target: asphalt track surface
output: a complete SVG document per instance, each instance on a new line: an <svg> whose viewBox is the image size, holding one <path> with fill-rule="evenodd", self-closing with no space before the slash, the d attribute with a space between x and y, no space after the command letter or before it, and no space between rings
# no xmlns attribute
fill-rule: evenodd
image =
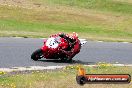
<svg viewBox="0 0 132 88"><path fill-rule="evenodd" d="M100 62L118 63L123 64L132 64L132 43L126 43L108 42L104 42L88 41L82 48L80 53L76 55L73 59L74 61L71 63L67 63L61 62L57 60L50 60L42 59L38 61L34 61L30 59L30 55L31 55L33 51L39 48L43 45L43 39L27 38L11 38L1 37L0 40L0 68L7 68L16 67L20 67L25 66L23 67L34 66L51 66L73 64L94 64Z"/></svg>

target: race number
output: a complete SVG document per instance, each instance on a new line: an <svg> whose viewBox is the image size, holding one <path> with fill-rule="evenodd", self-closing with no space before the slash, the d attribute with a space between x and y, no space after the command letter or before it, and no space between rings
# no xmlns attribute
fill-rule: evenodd
<svg viewBox="0 0 132 88"><path fill-rule="evenodd" d="M57 48L59 44L58 43L55 39L56 38L52 37L48 39L46 43L46 46L48 46L48 48Z"/></svg>

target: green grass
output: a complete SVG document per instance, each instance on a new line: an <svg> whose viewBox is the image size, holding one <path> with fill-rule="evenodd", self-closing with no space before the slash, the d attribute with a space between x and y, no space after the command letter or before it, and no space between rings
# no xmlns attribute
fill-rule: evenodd
<svg viewBox="0 0 132 88"><path fill-rule="evenodd" d="M67 32L65 33L77 32L81 38L85 38L93 40L97 40L116 41L125 41L132 42L132 28L131 30L132 24L132 19L131 15L132 11L132 4L128 2L122 2L114 0L28 0L29 6L25 4L22 3L25 1L21 2L22 6L20 6L16 2L15 4L20 7L17 7L11 4L13 6L4 5L0 5L0 36L12 36L33 37L47 37L51 34L57 33L60 32ZM40 4L40 7L36 6Z"/></svg>
<svg viewBox="0 0 132 88"><path fill-rule="evenodd" d="M104 11L111 12L118 12L126 14L132 14L132 4L128 2L123 2L111 0L33 0L39 3L43 3L42 4L46 3L55 4L68 6L80 8L91 9Z"/></svg>
<svg viewBox="0 0 132 88"><path fill-rule="evenodd" d="M78 68L75 66L69 66L65 69L58 71L51 71L45 72L47 71L42 72L36 71L38 72L33 71L32 73L24 74L17 73L7 76L0 78L0 88L44 88L42 87L49 88L76 88L80 88L81 86L77 84L75 79L77 74L77 70L74 68ZM106 66L98 65L100 66L92 67L84 66L85 69L87 74L128 74L132 75L132 71L131 69L132 67L122 67L108 66L104 65ZM95 87L102 88L108 87L106 88L131 88L132 86L131 82L130 84L86 84L82 87L87 88L91 88ZM8 73L5 74L8 75Z"/></svg>
<svg viewBox="0 0 132 88"><path fill-rule="evenodd" d="M41 32L45 32L43 33L47 32L51 33L52 31L55 32L55 31L58 32L76 32L80 34L82 33L83 34L97 35L98 33L98 35L107 36L111 36L111 35L116 37L120 36L121 37L125 37L126 34L128 38L129 37L132 37L132 33L119 30L108 30L102 27L94 26L88 25L90 26L86 26L74 24L73 25L69 24L59 24L45 23L31 22L27 22L12 20L0 20L0 24L4 26L1 26L1 30L4 31L4 30L9 31L17 31L19 34L19 30L20 32L23 28L25 32L37 32L35 33L39 32L37 33ZM44 36L40 36L42 37L46 37L49 35L42 35Z"/></svg>

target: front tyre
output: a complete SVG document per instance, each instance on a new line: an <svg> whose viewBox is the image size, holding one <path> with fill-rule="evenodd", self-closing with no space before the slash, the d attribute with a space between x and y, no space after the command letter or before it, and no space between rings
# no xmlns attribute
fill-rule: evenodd
<svg viewBox="0 0 132 88"><path fill-rule="evenodd" d="M43 53L41 49L38 49L32 53L31 58L32 59L35 61L37 61L37 60L42 58L43 57Z"/></svg>

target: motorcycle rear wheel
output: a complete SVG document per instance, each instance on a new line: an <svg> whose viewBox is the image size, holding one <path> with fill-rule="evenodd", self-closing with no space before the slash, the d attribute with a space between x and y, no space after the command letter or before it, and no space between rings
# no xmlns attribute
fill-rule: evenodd
<svg viewBox="0 0 132 88"><path fill-rule="evenodd" d="M72 62L72 59L66 58L61 58L60 60L63 62L67 62L68 63Z"/></svg>
<svg viewBox="0 0 132 88"><path fill-rule="evenodd" d="M32 53L31 58L32 59L35 61L37 61L37 60L42 58L43 57L43 53L41 49L38 49Z"/></svg>

